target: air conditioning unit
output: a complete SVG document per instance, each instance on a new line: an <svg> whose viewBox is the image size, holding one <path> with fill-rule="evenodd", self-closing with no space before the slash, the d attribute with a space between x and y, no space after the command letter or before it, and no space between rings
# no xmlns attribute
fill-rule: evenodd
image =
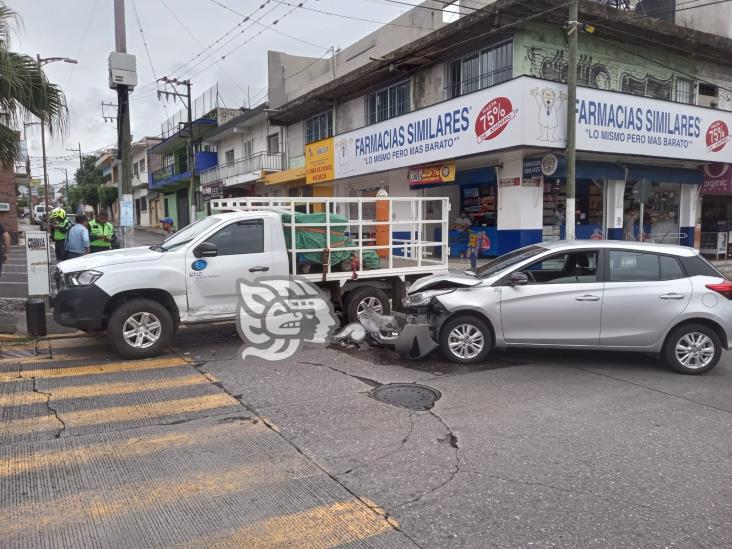
<svg viewBox="0 0 732 549"><path fill-rule="evenodd" d="M114 90L119 86L127 86L131 91L137 84L136 61L135 55L117 52L111 52L108 59L109 75L109 87Z"/></svg>

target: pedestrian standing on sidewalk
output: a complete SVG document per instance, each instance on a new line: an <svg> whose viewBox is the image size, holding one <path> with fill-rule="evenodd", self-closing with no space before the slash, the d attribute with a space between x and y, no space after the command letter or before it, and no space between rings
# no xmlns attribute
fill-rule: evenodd
<svg viewBox="0 0 732 549"><path fill-rule="evenodd" d="M96 219L88 222L90 236L91 240L90 244L92 253L103 251L110 250L112 246L112 242L115 238L113 225L108 222L108 213L103 210L97 214Z"/></svg>
<svg viewBox="0 0 732 549"><path fill-rule="evenodd" d="M57 262L63 261L65 258L66 239L68 231L71 227L72 223L68 218L65 210L59 207L51 211L49 215L49 223L51 231L51 237L55 245L55 253Z"/></svg>
<svg viewBox="0 0 732 549"><path fill-rule="evenodd" d="M3 263L7 262L11 243L10 235L8 231L0 223L0 276L2 272L2 267Z"/></svg>
<svg viewBox="0 0 732 549"><path fill-rule="evenodd" d="M162 228L166 233L166 238L172 234L176 232L174 226L174 220L169 217L166 217L158 219L162 226Z"/></svg>
<svg viewBox="0 0 732 549"><path fill-rule="evenodd" d="M69 259L82 256L90 253L89 229L87 219L85 215L76 215L75 219L76 223L70 228L66 241L66 259Z"/></svg>

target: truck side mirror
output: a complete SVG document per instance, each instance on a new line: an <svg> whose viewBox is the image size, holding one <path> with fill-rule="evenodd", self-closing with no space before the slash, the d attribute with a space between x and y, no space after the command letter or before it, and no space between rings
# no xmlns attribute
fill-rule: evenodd
<svg viewBox="0 0 732 549"><path fill-rule="evenodd" d="M197 258L206 257L213 257L217 256L218 252L216 244L209 242L203 242L196 247L193 251L193 255Z"/></svg>
<svg viewBox="0 0 732 549"><path fill-rule="evenodd" d="M528 276L522 272L513 272L510 277L510 284L513 286L520 286L528 284L529 280Z"/></svg>

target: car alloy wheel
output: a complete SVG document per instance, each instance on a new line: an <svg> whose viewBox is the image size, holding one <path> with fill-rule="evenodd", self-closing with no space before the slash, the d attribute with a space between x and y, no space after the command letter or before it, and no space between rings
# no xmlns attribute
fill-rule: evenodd
<svg viewBox="0 0 732 549"><path fill-rule="evenodd" d="M357 315L359 319L361 319L366 310L369 308L373 309L377 314L382 314L383 308L381 301L376 297L370 296L365 298L360 301L357 307Z"/></svg>
<svg viewBox="0 0 732 549"><path fill-rule="evenodd" d="M448 336L448 345L452 353L456 356L463 359L472 359L479 355L483 350L485 343L483 335L477 327L471 324L459 324L452 329Z"/></svg>
<svg viewBox="0 0 732 549"><path fill-rule="evenodd" d="M714 342L706 334L697 332L691 332L682 336L677 342L675 348L675 355L680 364L689 369L698 369L706 367L713 360L716 351Z"/></svg>
<svg viewBox="0 0 732 549"><path fill-rule="evenodd" d="M150 347L156 343L160 337L162 332L162 325L160 321L154 314L147 312L138 312L133 314L125 320L122 331L125 342L132 347L137 348L146 348Z"/></svg>

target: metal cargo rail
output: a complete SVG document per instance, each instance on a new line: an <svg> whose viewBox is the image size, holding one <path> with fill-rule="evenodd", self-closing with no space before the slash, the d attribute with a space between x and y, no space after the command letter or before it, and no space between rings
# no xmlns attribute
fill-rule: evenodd
<svg viewBox="0 0 732 549"><path fill-rule="evenodd" d="M283 221L284 230L289 231L292 247L287 249L291 272L315 279L346 281L353 278L355 272L358 277L369 278L397 276L403 279L408 275L440 272L448 270L448 219L450 206L448 198L391 197L385 198L344 197L324 198L235 198L211 200L211 208L220 212L260 210L272 211L290 215L290 222ZM334 270L329 260L323 260L324 273L308 273L298 262L298 253L322 253L324 258L331 252L351 252L358 260L358 267L353 271ZM296 248L296 230L313 229L325 232L326 248ZM331 220L330 215L325 216L326 221L321 223L295 222L295 213L326 213L342 215L347 219L346 223ZM381 268L376 269L363 269L363 256L365 251L376 252L387 249L385 257L380 257ZM333 246L331 240L331 228L335 226L341 227L345 224L347 228L345 234L349 246ZM376 221L376 209L379 202L389 202L389 219L385 221ZM388 243L377 245L375 235L379 227L387 227Z"/></svg>

